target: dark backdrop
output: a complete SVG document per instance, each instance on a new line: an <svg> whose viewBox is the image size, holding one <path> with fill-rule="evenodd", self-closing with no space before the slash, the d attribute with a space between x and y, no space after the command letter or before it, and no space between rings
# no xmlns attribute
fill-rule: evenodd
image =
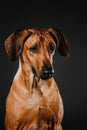
<svg viewBox="0 0 87 130"><path fill-rule="evenodd" d="M14 63L10 61L5 51L4 44L4 42L8 35L13 32L17 29L23 28L42 27L55 27L61 29L65 34L68 40L70 46L71 54L69 59L65 59L56 52L54 59L55 73L54 77L59 86L60 91L63 99L65 111L65 114L64 119L62 124L64 130L75 130L80 129L82 130L87 129L87 118L86 120L87 114L87 14L86 3L84 3L84 1L76 3L71 1L66 3L67 2L62 1L52 2L47 0L45 1L24 1L20 0L22 1L2 1L2 3L0 3L0 130L4 130L5 103L6 99L6 98L10 88L12 81L13 78L16 72L18 65L18 61L14 62Z"/></svg>

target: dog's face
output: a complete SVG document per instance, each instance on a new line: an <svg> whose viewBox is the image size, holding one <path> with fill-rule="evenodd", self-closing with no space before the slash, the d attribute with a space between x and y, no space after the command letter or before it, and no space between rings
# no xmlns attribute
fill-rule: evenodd
<svg viewBox="0 0 87 130"><path fill-rule="evenodd" d="M37 30L39 31L35 30L32 30L32 35L28 38L24 44L23 50L23 54L24 54L27 60L31 66L32 70L34 74L35 75L40 78L44 80L46 80L53 76L54 71L52 63L53 61L53 56L56 48L56 44L52 37L50 35L46 30L39 30L41 31Z"/></svg>
<svg viewBox="0 0 87 130"><path fill-rule="evenodd" d="M17 31L9 36L6 41L5 44L7 52L9 56L12 60L16 60L17 57L20 56L22 60L22 61L26 62L27 60L27 64L29 64L31 68L34 75L41 79L46 80L52 77L54 72L53 65L53 56L55 52L56 47L57 47L60 54L64 56L68 56L69 54L69 49L67 43L67 41L64 36L62 32L61 34L61 31L56 31L55 29L49 28L51 29L37 29L21 30Z"/></svg>

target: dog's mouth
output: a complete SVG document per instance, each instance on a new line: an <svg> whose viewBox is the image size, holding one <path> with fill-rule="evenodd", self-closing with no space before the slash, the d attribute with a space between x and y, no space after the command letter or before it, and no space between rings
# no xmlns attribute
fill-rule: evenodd
<svg viewBox="0 0 87 130"><path fill-rule="evenodd" d="M51 69L46 70L42 69L41 71L37 72L36 71L33 67L32 70L32 71L35 76L43 80L47 80L51 78L52 76L53 78L54 73L54 69L53 68Z"/></svg>

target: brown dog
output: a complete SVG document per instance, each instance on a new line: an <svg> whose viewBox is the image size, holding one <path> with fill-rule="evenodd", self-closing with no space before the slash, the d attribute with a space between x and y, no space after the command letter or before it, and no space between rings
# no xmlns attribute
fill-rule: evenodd
<svg viewBox="0 0 87 130"><path fill-rule="evenodd" d="M61 31L53 29L54 28L44 29L39 29L34 28L32 29L26 30L28 29L20 30L19 30L13 33L6 39L5 44L6 49L7 53L11 60L15 61L19 56L19 67L17 72L14 78L6 103L6 107L5 126L6 130L62 130L61 124L63 117L64 113L62 100L59 91L57 84L55 82L54 78L52 77L54 72L53 66L52 63L53 63L52 59L56 48L57 48L60 54L67 57L69 56L69 49L67 43L67 41Z"/></svg>

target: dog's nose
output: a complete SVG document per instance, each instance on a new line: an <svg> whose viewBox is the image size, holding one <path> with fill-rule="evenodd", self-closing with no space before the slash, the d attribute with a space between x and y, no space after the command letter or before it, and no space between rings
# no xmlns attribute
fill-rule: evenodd
<svg viewBox="0 0 87 130"><path fill-rule="evenodd" d="M54 70L44 70L43 73L45 76L48 75L50 76L54 74Z"/></svg>
<svg viewBox="0 0 87 130"><path fill-rule="evenodd" d="M43 79L48 79L52 77L54 73L54 71L53 66L44 65L43 69L42 70L43 75Z"/></svg>

